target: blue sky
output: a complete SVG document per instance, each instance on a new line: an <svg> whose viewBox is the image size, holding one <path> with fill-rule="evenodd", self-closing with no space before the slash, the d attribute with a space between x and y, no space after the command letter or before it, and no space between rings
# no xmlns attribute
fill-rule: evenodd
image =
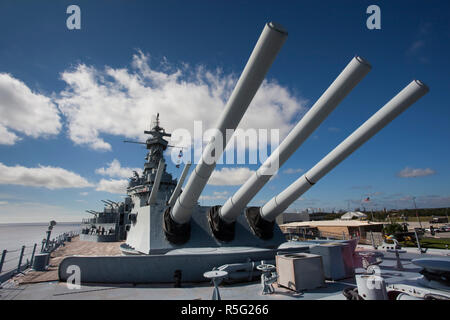
<svg viewBox="0 0 450 320"><path fill-rule="evenodd" d="M334 210L360 207L362 197L372 198L366 208L412 208L414 196L419 207L441 207L450 205L449 121L450 117L450 6L448 1L102 1L1 1L0 6L0 128L0 222L19 222L46 221L51 218L62 221L75 221L84 216L84 209L101 210L101 199L120 200L121 194L113 193L126 177L129 168L142 168L146 151L139 145L123 144L123 139L143 139L138 133L147 128L152 114L157 111L161 113L161 125L172 130L182 126L191 127L193 120L204 120L206 125L212 125L220 112L222 96L209 97L222 91L226 97L242 70L266 22L275 20L288 30L289 36L266 77L267 82L254 106L241 123L241 127L265 126L287 132L314 103L354 56L359 55L371 62L373 69L288 161L251 203L259 206L285 188L329 152L412 80L420 79L430 87L430 92L349 157L294 203L291 209L320 208ZM221 204L238 189L239 185L209 185L204 190L201 203L205 205ZM66 8L73 3L81 7L81 30L68 30ZM371 3L381 7L381 30L368 30L366 9ZM281 116L264 120L255 109L269 107L281 103ZM246 167L248 171L257 169L257 165L218 166L217 170ZM177 178L182 171L169 162L168 170ZM133 79L145 79L133 89Z"/></svg>

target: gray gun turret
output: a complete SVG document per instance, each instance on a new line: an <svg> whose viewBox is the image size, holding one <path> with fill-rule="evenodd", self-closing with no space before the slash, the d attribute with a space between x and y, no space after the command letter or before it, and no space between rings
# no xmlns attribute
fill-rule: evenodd
<svg viewBox="0 0 450 320"><path fill-rule="evenodd" d="M144 143L149 150L142 178L135 173L136 184L130 183L127 192L132 202L128 206L132 211L129 216L127 243L121 247L126 254L147 253L162 253L180 246L192 247L213 246L241 246L252 245L271 249L284 239L280 228L276 228L274 220L317 181L428 91L427 87L419 81L414 81L396 96L315 166L277 196L273 198L262 207L247 207L249 203L277 171L352 90L368 73L371 69L370 63L358 56L354 57L272 154L223 206L206 207L198 205L198 200L221 155L231 137L226 131L237 127L272 63L287 37L287 32L274 23L267 23L216 125L216 133L207 145L199 162L191 173L183 190L183 183L188 174L190 163L187 163L177 184L166 171L166 166L163 156L163 151L170 146L164 137L170 136L159 124L159 114L151 131L144 132L153 136ZM236 229L240 234L235 236Z"/></svg>

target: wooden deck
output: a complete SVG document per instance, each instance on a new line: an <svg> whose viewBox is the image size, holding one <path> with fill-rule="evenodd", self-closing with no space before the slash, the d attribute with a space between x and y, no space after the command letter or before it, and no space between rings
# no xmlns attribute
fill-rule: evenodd
<svg viewBox="0 0 450 320"><path fill-rule="evenodd" d="M51 253L50 263L47 271L35 271L30 269L23 274L20 274L11 279L18 284L26 284L43 282L54 281L58 281L58 266L64 257L76 255L91 256L111 256L122 255L119 246L124 242L115 242L103 243L84 241L80 241L78 237L74 237L71 242L66 242L64 246L58 248L58 249Z"/></svg>

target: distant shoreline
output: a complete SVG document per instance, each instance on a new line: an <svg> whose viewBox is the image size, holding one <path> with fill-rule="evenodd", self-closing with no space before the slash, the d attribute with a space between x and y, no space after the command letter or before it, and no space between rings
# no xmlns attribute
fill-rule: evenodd
<svg viewBox="0 0 450 320"><path fill-rule="evenodd" d="M15 223L0 223L0 226L25 226L29 225L30 226L47 225L50 223L48 222L33 222L27 223L17 222ZM78 221L74 222L57 222L57 225L65 225L82 224Z"/></svg>

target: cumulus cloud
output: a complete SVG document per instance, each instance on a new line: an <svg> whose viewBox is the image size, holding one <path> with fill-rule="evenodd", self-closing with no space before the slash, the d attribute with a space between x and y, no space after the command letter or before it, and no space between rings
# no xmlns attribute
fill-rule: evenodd
<svg viewBox="0 0 450 320"><path fill-rule="evenodd" d="M114 178L114 177L119 178L128 178L132 176L134 171L141 173L142 169L138 168L134 168L122 167L121 166L120 162L116 159L115 159L111 162L107 164L109 165L105 168L100 168L95 170L96 173L101 175L108 176Z"/></svg>
<svg viewBox="0 0 450 320"><path fill-rule="evenodd" d="M74 222L79 221L86 214L79 210L67 208L62 206L36 202L11 202L1 208L0 213L0 223L20 223L43 222L47 222L51 220L56 220L58 223L63 222Z"/></svg>
<svg viewBox="0 0 450 320"><path fill-rule="evenodd" d="M300 168L295 169L293 168L289 168L285 170L283 170L284 175L285 174L293 174L303 172L304 170Z"/></svg>
<svg viewBox="0 0 450 320"><path fill-rule="evenodd" d="M400 171L397 175L402 178L406 178L419 177L431 175L435 174L435 171L429 168L423 169L417 168L417 169L406 167L406 168Z"/></svg>
<svg viewBox="0 0 450 320"><path fill-rule="evenodd" d="M67 119L69 137L75 144L84 145L96 150L111 150L111 145L101 138L101 134L120 135L130 138L143 138L143 131L149 129L151 115L160 113L161 125L170 132L183 127L193 136L193 121L203 121L203 129L213 128L237 80L236 75L226 75L220 70L208 70L202 66L194 67L184 64L177 68L164 61L163 67L151 68L149 56L139 52L132 59L131 68L115 69L107 66L103 71L83 64L62 73L61 78L67 85L56 100L61 111ZM296 97L286 88L272 80L264 81L239 126L244 129L252 128L279 129L281 137L285 137L292 127L292 120L305 111L304 101Z"/></svg>
<svg viewBox="0 0 450 320"><path fill-rule="evenodd" d="M254 172L254 171L244 167L240 167L236 168L223 168L220 170L215 170L208 181L208 185L215 185L219 186L230 185L240 185L244 183Z"/></svg>
<svg viewBox="0 0 450 320"><path fill-rule="evenodd" d="M128 180L124 179L101 179L96 188L96 191L102 191L110 193L119 194L126 194L126 189L128 185Z"/></svg>
<svg viewBox="0 0 450 320"><path fill-rule="evenodd" d="M75 188L80 188L92 186L86 179L75 173L58 167L44 166L40 166L36 168L29 168L18 165L14 166L7 166L0 162L0 184L8 184L38 187L44 187L50 189Z"/></svg>
<svg viewBox="0 0 450 320"><path fill-rule="evenodd" d="M46 96L32 91L26 84L7 73L0 73L0 115L0 144L12 145L20 139L15 133L10 130L35 138L45 136L58 134L61 128L60 116L56 105Z"/></svg>
<svg viewBox="0 0 450 320"><path fill-rule="evenodd" d="M229 192L227 191L220 192L216 191L211 195L202 195L200 196L200 200L223 200L228 199Z"/></svg>
<svg viewBox="0 0 450 320"><path fill-rule="evenodd" d="M17 135L12 132L8 131L6 127L5 127L0 124L0 144L7 145L13 145L20 139Z"/></svg>

